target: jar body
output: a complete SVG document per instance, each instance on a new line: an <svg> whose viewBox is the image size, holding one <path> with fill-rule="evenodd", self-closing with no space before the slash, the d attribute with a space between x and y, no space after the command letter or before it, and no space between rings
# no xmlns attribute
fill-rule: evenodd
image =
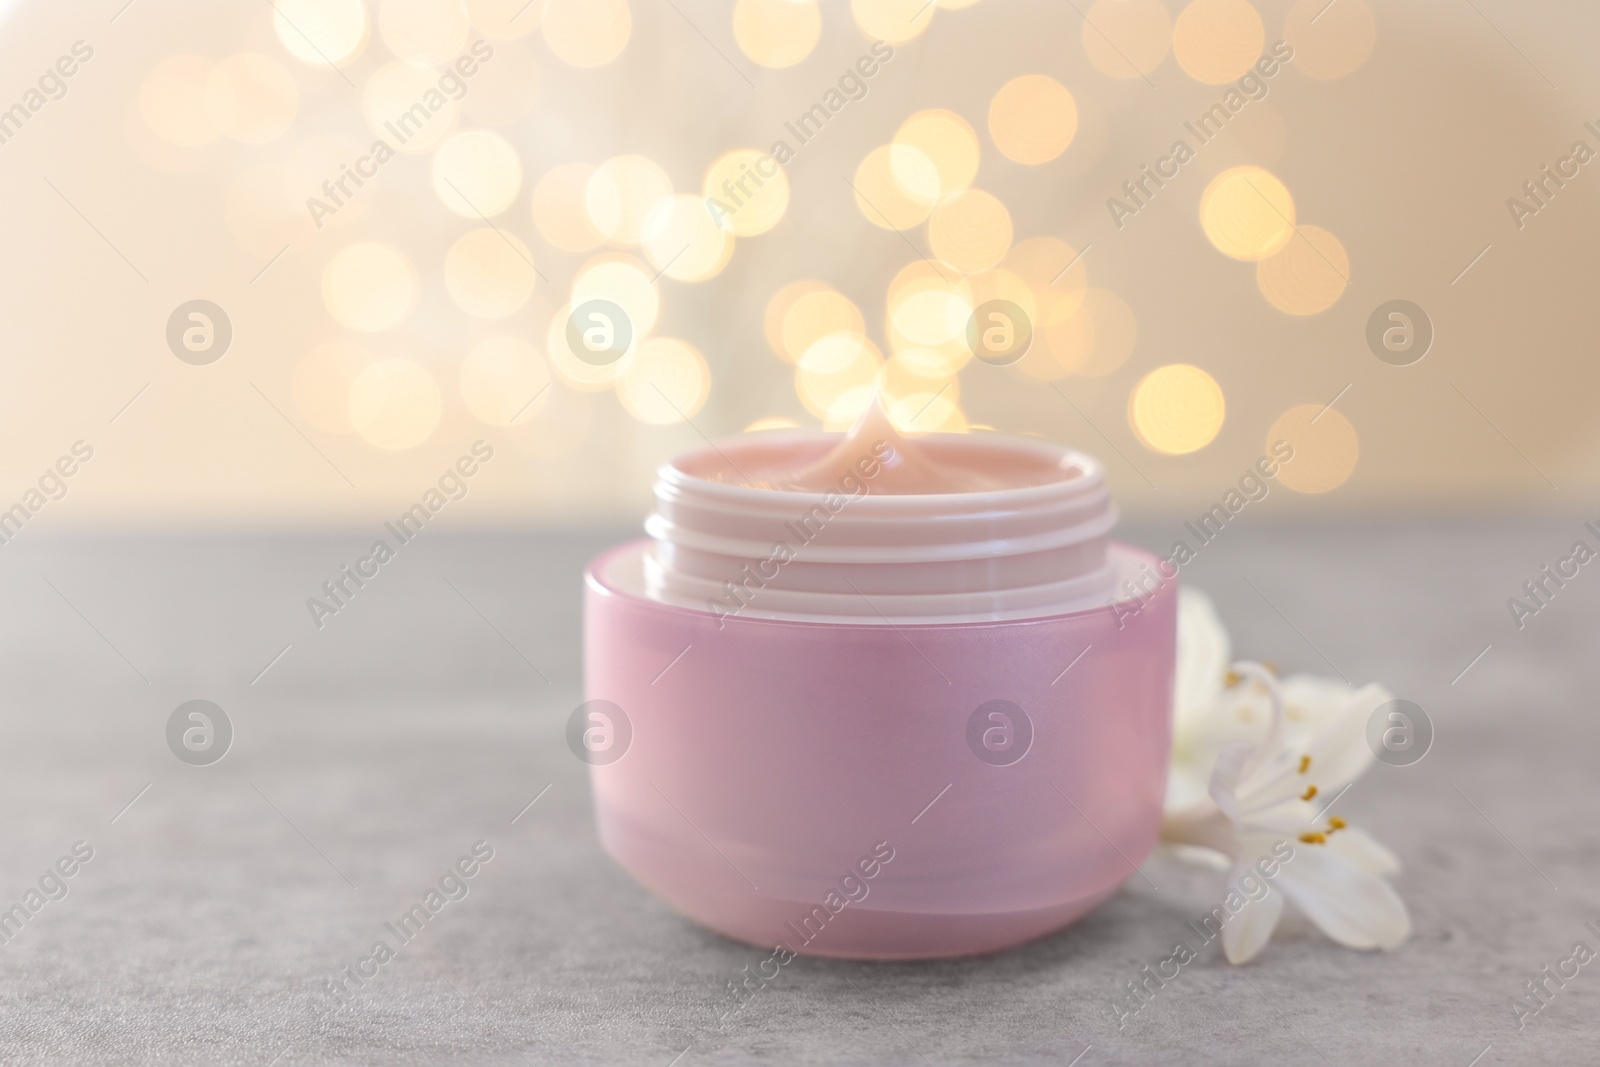
<svg viewBox="0 0 1600 1067"><path fill-rule="evenodd" d="M1129 877L1157 841L1168 762L1175 647L1175 581L1119 606L1030 619L938 624L816 622L733 616L663 604L628 591L607 577L612 566L647 548L641 541L600 556L586 575L585 666L587 699L609 701L626 713L631 736L623 756L590 768L600 838L607 851L643 884L692 919L734 939L811 955L903 960L991 952L1043 935L1080 917ZM1116 544L1112 553L1128 571L1153 558Z"/></svg>

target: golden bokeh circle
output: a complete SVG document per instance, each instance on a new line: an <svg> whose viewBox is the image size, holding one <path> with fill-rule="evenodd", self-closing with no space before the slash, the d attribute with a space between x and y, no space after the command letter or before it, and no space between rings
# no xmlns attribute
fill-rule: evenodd
<svg viewBox="0 0 1600 1067"><path fill-rule="evenodd" d="M403 320L412 308L418 293L417 273L403 252L393 246L378 242L364 242L346 246L334 255L325 266L322 279L322 292L325 305L334 319L347 328L363 332L377 332L391 328Z"/></svg>
<svg viewBox="0 0 1600 1067"><path fill-rule="evenodd" d="M461 217L476 219L494 217L509 208L520 191L522 180L522 164L516 150L505 138L489 130L472 130L455 134L439 148L434 157L431 170L434 190L445 207Z"/></svg>
<svg viewBox="0 0 1600 1067"><path fill-rule="evenodd" d="M1359 459L1359 439L1353 424L1338 409L1322 404L1303 404L1289 409L1275 421L1266 438L1267 453L1278 457L1281 464L1277 476L1277 480L1293 491L1309 494L1327 493L1345 483L1355 470ZM1280 453L1284 444L1293 450L1292 458L1284 462Z"/></svg>
<svg viewBox="0 0 1600 1067"><path fill-rule="evenodd" d="M1083 294L1081 304L1076 313L1047 328L1046 340L1057 361L1067 372L1086 377L1105 377L1121 367L1132 354L1138 338L1137 319L1131 307L1115 292L1101 288L1089 288Z"/></svg>
<svg viewBox="0 0 1600 1067"><path fill-rule="evenodd" d="M1129 423L1141 442L1154 451L1171 455L1189 454L1209 444L1221 429L1225 418L1225 401L1223 391L1216 381L1202 369L1189 364L1168 364L1150 372L1134 388L1129 400Z"/></svg>
<svg viewBox="0 0 1600 1067"><path fill-rule="evenodd" d="M755 236L769 231L781 220L789 204L790 186L784 168L769 154L760 150L744 148L724 153L708 168L703 182L704 210L726 232L742 237Z"/></svg>
<svg viewBox="0 0 1600 1067"><path fill-rule="evenodd" d="M841 393L826 415L822 417L824 431L832 433L844 433L857 424L874 400L876 393L876 385L866 385L849 389Z"/></svg>
<svg viewBox="0 0 1600 1067"><path fill-rule="evenodd" d="M959 410L960 379L949 371L947 361L937 352L928 349L908 348L895 353L883 367L877 383L880 399L893 425L904 432L930 432L951 430L951 412Z"/></svg>
<svg viewBox="0 0 1600 1067"><path fill-rule="evenodd" d="M351 424L364 441L379 448L396 451L412 448L426 440L437 426L442 408L440 391L432 375L421 365L409 359L390 358L378 360L366 366L352 382L349 401L349 415Z"/></svg>
<svg viewBox="0 0 1600 1067"><path fill-rule="evenodd" d="M336 341L314 346L297 363L291 377L291 394L297 411L313 427L325 433L348 434L355 431L349 416L350 390L355 380L372 360L371 355L358 345L347 341Z"/></svg>
<svg viewBox="0 0 1600 1067"><path fill-rule="evenodd" d="M972 127L960 114L944 109L927 109L913 114L900 125L891 146L890 166L893 177L907 196L931 206L942 198L970 187L980 164L980 143Z"/></svg>
<svg viewBox="0 0 1600 1067"><path fill-rule="evenodd" d="M673 197L673 186L664 169L648 158L640 155L620 155L607 160L593 171L585 186L584 204L590 225L612 243L625 246L636 246L641 243L644 219L657 204Z"/></svg>
<svg viewBox="0 0 1600 1067"><path fill-rule="evenodd" d="M1013 161L1029 165L1042 164L1058 157L1070 144L1077 130L1078 117L1076 103L1070 91L1054 79L1042 74L1026 74L1013 79L1000 88L991 100L988 112L988 126L990 135L999 151Z"/></svg>
<svg viewBox="0 0 1600 1067"><path fill-rule="evenodd" d="M534 224L541 236L553 246L564 251L579 253L591 251L605 241L605 236L592 225L585 206L586 189L595 168L583 163L570 163L555 166L543 176L532 191L531 212Z"/></svg>
<svg viewBox="0 0 1600 1067"><path fill-rule="evenodd" d="M953 375L971 360L973 353L967 338L967 326L976 303L973 291L975 278L963 275L924 258L910 262L893 277L886 293L884 331L893 352L919 349L923 359L940 361L944 374Z"/></svg>
<svg viewBox="0 0 1600 1067"><path fill-rule="evenodd" d="M702 281L718 274L732 257L735 241L717 225L703 200L687 195L681 195L658 203L644 222L645 241L643 249L648 259L663 276L682 281Z"/></svg>
<svg viewBox="0 0 1600 1067"><path fill-rule="evenodd" d="M684 341L671 338L652 338L645 341L621 361L616 382L617 395L625 410L636 419L652 425L671 425L693 418L705 403L710 391L710 370L698 350Z"/></svg>
<svg viewBox="0 0 1600 1067"><path fill-rule="evenodd" d="M797 358L797 354L791 354L784 344L783 335L784 320L793 305L800 297L816 292L828 291L830 287L816 279L800 279L784 285L769 299L763 313L763 332L769 347L779 358L791 363Z"/></svg>
<svg viewBox="0 0 1600 1067"><path fill-rule="evenodd" d="M936 433L964 433L968 431L968 424L952 384L951 388L940 393L922 394L886 400L885 405L890 422L899 432L909 434ZM832 424L829 429L847 430L859 416L858 412L849 422Z"/></svg>
<svg viewBox="0 0 1600 1067"><path fill-rule="evenodd" d="M988 328L1008 322L1014 338L1027 337L1016 345L1010 340L998 345L980 340L976 326L969 330L964 323L961 341L976 357L993 366L1008 366L1025 377L1044 380L1060 377L1063 373L1050 359L1047 347L1039 337L1041 317L1034 289L1024 277L1005 267L997 267L968 277L971 303L981 325Z"/></svg>
<svg viewBox="0 0 1600 1067"><path fill-rule="evenodd" d="M792 419L773 416L756 419L749 424L740 432L745 433L756 433L779 430L790 430L800 428L800 424Z"/></svg>
<svg viewBox="0 0 1600 1067"><path fill-rule="evenodd" d="M546 353L551 368L562 383L581 392L600 392L612 388L624 359L601 364L593 363L573 352L570 346L568 324L574 306L568 303L556 311L546 332ZM636 330L633 334L635 346L640 335Z"/></svg>
<svg viewBox="0 0 1600 1067"><path fill-rule="evenodd" d="M796 363L795 382L797 394L807 410L828 422L849 419L864 409L877 383L883 360L876 346L857 333L837 332L821 337L805 350Z"/></svg>
<svg viewBox="0 0 1600 1067"><path fill-rule="evenodd" d="M485 318L499 318L511 314L522 307L534 290L537 274L531 253L515 235L491 228L483 227L469 231L456 240L446 254L444 266L444 279L447 291L458 307L472 315Z"/></svg>
<svg viewBox="0 0 1600 1067"><path fill-rule="evenodd" d="M1201 195L1200 220L1206 236L1218 250L1235 259L1250 261L1262 259L1280 250L1294 234L1295 202L1284 184L1270 172L1257 166L1241 166L1225 170L1213 179Z"/></svg>
<svg viewBox="0 0 1600 1067"><path fill-rule="evenodd" d="M1341 242L1331 233L1319 227L1303 224L1285 245L1272 255L1256 263L1257 284L1264 297L1277 309L1290 315L1303 316L1319 313L1335 304L1349 285L1350 259Z"/></svg>
<svg viewBox="0 0 1600 1067"><path fill-rule="evenodd" d="M766 303L766 309L762 313L762 333L774 355L787 363L794 363L799 354L791 354L784 344L784 321L794 303L807 294L830 292L830 286L813 278L801 278L796 282L792 282L775 292Z"/></svg>
<svg viewBox="0 0 1600 1067"><path fill-rule="evenodd" d="M820 339L831 334L842 333L864 336L865 329L864 316L854 303L831 287L821 287L796 295L783 314L779 334L780 339L779 352L791 362L797 362Z"/></svg>
<svg viewBox="0 0 1600 1067"><path fill-rule="evenodd" d="M920 348L907 348L894 353L886 362L880 377L880 388L886 403L920 397L926 401L941 393L948 393L954 400L959 400L960 378L951 373L944 358L935 350Z"/></svg>
<svg viewBox="0 0 1600 1067"><path fill-rule="evenodd" d="M1145 77L1159 67L1169 51L1172 35L1172 17L1162 0L1098 0L1087 12L1081 31L1081 39L1086 57L1097 70L1110 77L1127 80Z"/></svg>
<svg viewBox="0 0 1600 1067"><path fill-rule="evenodd" d="M1073 313L1047 324L1043 330L1044 346L1036 344L1018 368L1023 373L1042 378L1052 379L1078 373L1094 358L1096 335L1094 310L1090 305L1089 290L1085 292L1083 299Z"/></svg>
<svg viewBox="0 0 1600 1067"><path fill-rule="evenodd" d="M1219 85L1234 81L1248 72L1262 54L1265 43L1265 28L1259 13L1249 0L1192 0L1177 17L1173 33L1173 54L1180 67L1191 77L1204 84Z"/></svg>
<svg viewBox="0 0 1600 1067"><path fill-rule="evenodd" d="M646 336L655 324L659 311L659 292L653 281L655 273L631 256L623 254L606 254L592 258L580 268L572 284L571 305L577 308L591 300L602 299L616 304L628 317L632 336L636 339Z"/></svg>
<svg viewBox="0 0 1600 1067"><path fill-rule="evenodd" d="M307 64L325 67L329 64L338 64L359 54L366 44L369 26L365 6L360 0L273 0L273 29L279 41L292 56Z"/></svg>
<svg viewBox="0 0 1600 1067"><path fill-rule="evenodd" d="M932 21L935 5L928 0L850 0L851 12L859 28L872 40L898 44L920 35Z"/></svg>
<svg viewBox="0 0 1600 1067"><path fill-rule="evenodd" d="M1042 329L1075 313L1081 304L1088 285L1088 275L1083 253L1065 242L1051 236L1039 236L1020 241L1008 251L1000 265L1024 280L1032 292L1037 315L1034 323L1035 329Z"/></svg>
<svg viewBox="0 0 1600 1067"><path fill-rule="evenodd" d="M627 0L544 0L542 22L546 43L557 57L570 65L582 68L600 67L615 59L627 46L632 31L632 14Z"/></svg>
<svg viewBox="0 0 1600 1067"><path fill-rule="evenodd" d="M517 337L494 337L481 342L468 352L462 363L458 384L463 402L473 415L489 425L507 426L529 420L549 401L551 378L550 370L533 345Z"/></svg>
<svg viewBox="0 0 1600 1067"><path fill-rule="evenodd" d="M1013 232L1009 211L998 198L983 190L969 189L947 199L936 208L929 219L928 230L929 245L935 256L964 273L972 273L988 269L998 263L1010 248Z"/></svg>
<svg viewBox="0 0 1600 1067"><path fill-rule="evenodd" d="M741 51L752 61L764 67L775 69L791 67L805 59L817 44L821 29L821 10L816 0L736 0L732 14L733 33Z"/></svg>
<svg viewBox="0 0 1600 1067"><path fill-rule="evenodd" d="M858 166L852 181L852 188L857 205L863 216L874 225L884 229L904 230L918 225L930 215L932 202L908 194L897 180L892 159L896 150L887 144L872 149ZM929 159L923 169L923 173L936 174L936 166ZM922 154L909 146L901 146L897 151L903 156L908 153ZM902 159L900 170L907 170L906 160Z"/></svg>
<svg viewBox="0 0 1600 1067"><path fill-rule="evenodd" d="M938 276L920 260L898 275L891 287L888 305L888 323L892 337L909 343L904 347L932 349L963 342L975 299L969 286L961 282L954 283Z"/></svg>
<svg viewBox="0 0 1600 1067"><path fill-rule="evenodd" d="M438 73L431 68L415 62L396 61L384 65L371 75L363 86L363 115L371 132L381 138L394 150L409 154L425 154L440 145L455 130L460 106L458 102L438 92ZM430 103L438 104L437 110L430 107Z"/></svg>
<svg viewBox="0 0 1600 1067"><path fill-rule="evenodd" d="M1330 6L1325 0L1298 0L1287 15L1284 34L1286 41L1294 50L1293 67L1311 78L1330 80L1346 77L1361 67L1370 56L1376 42L1376 21L1372 10L1365 0L1342 0Z"/></svg>
<svg viewBox="0 0 1600 1067"><path fill-rule="evenodd" d="M936 205L943 195L943 183L938 164L922 148L898 140L889 145L889 163L890 175L899 192L909 199L921 204Z"/></svg>

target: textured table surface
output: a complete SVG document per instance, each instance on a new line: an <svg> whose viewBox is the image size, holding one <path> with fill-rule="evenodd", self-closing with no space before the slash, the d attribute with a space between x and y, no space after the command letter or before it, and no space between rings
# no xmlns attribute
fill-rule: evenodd
<svg viewBox="0 0 1600 1067"><path fill-rule="evenodd" d="M0 910L18 902L80 840L94 853L0 950L0 1062L305 1065L316 1063L899 1063L1472 1064L1600 1062L1600 962L1581 971L1519 1032L1511 1000L1567 956L1600 915L1598 575L1582 573L1518 633L1504 601L1581 535L1576 518L1233 526L1203 551L1184 577L1214 594L1241 652L1292 669L1381 681L1429 711L1438 735L1428 758L1409 768L1376 767L1340 803L1406 861L1399 885L1416 922L1413 940L1391 955L1352 953L1289 921L1253 966L1230 969L1212 946L1119 1032L1109 1004L1121 985L1158 960L1212 902L1219 878L1159 862L1071 930L996 957L914 965L797 960L746 1009L719 1023L726 983L766 954L695 928L639 887L597 847L584 770L563 744L564 721L580 699L579 576L583 561L616 534L453 536L429 528L319 631L304 601L372 541L372 531L286 536L19 538L0 549ZM480 839L495 850L466 888L342 1010L320 1010L320 989ZM223 706L235 730L228 757L208 767L185 766L167 748L171 711L194 697ZM1129 540L1164 547L1177 523L1126 530Z"/></svg>

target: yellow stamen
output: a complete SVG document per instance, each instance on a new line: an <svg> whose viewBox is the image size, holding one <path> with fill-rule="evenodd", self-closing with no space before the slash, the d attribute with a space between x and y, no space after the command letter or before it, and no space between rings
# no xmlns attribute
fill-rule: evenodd
<svg viewBox="0 0 1600 1067"><path fill-rule="evenodd" d="M1300 798L1304 801L1309 801L1317 795L1318 789L1316 785L1310 784Z"/></svg>
<svg viewBox="0 0 1600 1067"><path fill-rule="evenodd" d="M1339 817L1330 817L1329 822L1330 830L1337 830L1345 828L1348 825L1346 821Z"/></svg>
<svg viewBox="0 0 1600 1067"><path fill-rule="evenodd" d="M1326 844L1326 835L1320 832L1309 832L1300 835L1298 839L1302 842L1308 844Z"/></svg>
<svg viewBox="0 0 1600 1067"><path fill-rule="evenodd" d="M1225 687L1230 688L1237 686L1243 680L1243 676L1235 671L1229 670L1225 676Z"/></svg>
<svg viewBox="0 0 1600 1067"><path fill-rule="evenodd" d="M1306 773L1310 766L1312 761L1311 756L1308 754L1302 756L1299 764L1298 773L1302 774Z"/></svg>

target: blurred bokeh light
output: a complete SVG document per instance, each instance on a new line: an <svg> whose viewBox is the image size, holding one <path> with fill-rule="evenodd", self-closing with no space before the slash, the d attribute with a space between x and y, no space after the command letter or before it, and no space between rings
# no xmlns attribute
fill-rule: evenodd
<svg viewBox="0 0 1600 1067"><path fill-rule="evenodd" d="M10 260L12 351L57 351L52 360L13 360L8 461L16 480L100 418L108 443L60 519L287 514L322 520L383 513L477 433L500 434L521 470L473 491L486 515L577 519L638 513L655 465L710 436L780 427L843 428L880 392L893 422L913 432L993 430L1044 436L1101 454L1125 510L1178 511L1232 480L1270 438L1293 441L1298 457L1279 477L1304 507L1325 500L1492 499L1599 481L1600 429L1585 398L1600 388L1581 314L1597 268L1583 239L1594 196L1578 178L1521 229L1506 218L1505 199L1584 131L1555 102L1553 85L1582 100L1591 76L1572 43L1594 30L1583 11L1542 11L1512 49L1485 17L1431 0L1383 9L1364 0L1108 0L1069 6L1034 0L749 0L651 5L619 0L278 0L250 13L194 0L140 0L92 34L62 5L11 3L3 43L8 70L43 71L82 37L94 54L0 143L15 220ZM162 334L172 309L196 297L215 301L231 319L233 347L211 367L175 359ZM1398 297L1431 315L1433 354L1409 367L1383 361L1367 342L1368 316ZM1029 347L1006 366L975 358L968 331L979 309L1000 300L1027 320ZM614 307L623 342L598 359L570 318ZM172 443L199 435L214 451L196 457Z"/></svg>

